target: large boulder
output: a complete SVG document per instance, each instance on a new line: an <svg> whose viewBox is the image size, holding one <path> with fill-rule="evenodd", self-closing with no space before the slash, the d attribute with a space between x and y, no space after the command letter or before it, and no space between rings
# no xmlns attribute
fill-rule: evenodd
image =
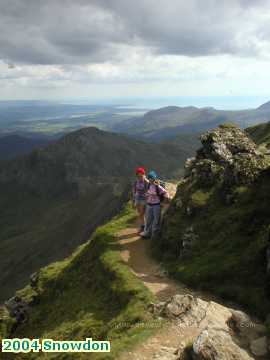
<svg viewBox="0 0 270 360"><path fill-rule="evenodd" d="M221 328L214 329L210 328L207 328L202 331L193 344L193 352L195 356L192 357L199 360L249 360L254 359L247 352L247 351L238 346L232 339L230 333L225 330Z"/></svg>
<svg viewBox="0 0 270 360"><path fill-rule="evenodd" d="M176 322L181 329L193 329L192 336L192 346L190 352L193 359L208 360L248 360L253 359L257 356L262 356L270 355L267 348L268 344L267 333L266 327L253 319L244 312L230 308L212 301L207 301L189 294L181 295L179 294L174 296L166 302L156 305L157 312ZM176 359L182 359L181 354L184 354L183 349L179 349L179 357Z"/></svg>

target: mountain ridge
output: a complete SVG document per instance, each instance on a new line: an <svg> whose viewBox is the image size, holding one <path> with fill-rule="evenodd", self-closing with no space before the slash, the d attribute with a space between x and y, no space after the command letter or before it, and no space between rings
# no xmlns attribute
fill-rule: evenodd
<svg viewBox="0 0 270 360"><path fill-rule="evenodd" d="M177 146L170 144L149 144L118 134L106 132L92 127L71 133L49 145L19 158L0 163L0 285L2 289L0 300L4 300L8 296L17 288L25 284L30 274L40 267L66 256L88 237L93 230L118 212L121 205L129 195L134 176L134 170L137 166L154 167L159 174L164 179L172 177L182 171L184 161L188 153Z"/></svg>
<svg viewBox="0 0 270 360"><path fill-rule="evenodd" d="M200 133L208 130L226 122L233 122L244 128L250 126L270 120L270 111L269 102L267 102L255 109L233 110L218 110L212 107L204 107L200 108L192 106L183 107L171 106L150 111L141 117L132 118L125 120L116 126L112 126L113 131L124 133L135 136L152 139L160 138L163 132L167 138L173 137L178 133Z"/></svg>

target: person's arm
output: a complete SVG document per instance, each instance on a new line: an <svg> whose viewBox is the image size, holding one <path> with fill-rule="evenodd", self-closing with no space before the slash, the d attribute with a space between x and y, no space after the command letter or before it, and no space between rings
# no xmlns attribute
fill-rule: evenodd
<svg viewBox="0 0 270 360"><path fill-rule="evenodd" d="M160 185L158 185L159 189L159 193L164 196L164 197L168 202L171 201L170 195L169 194L167 190L165 189Z"/></svg>
<svg viewBox="0 0 270 360"><path fill-rule="evenodd" d="M146 177L144 180L146 185L145 188L145 198L147 199L149 195L149 191L148 193L149 189L150 184L149 186L150 183L148 179Z"/></svg>
<svg viewBox="0 0 270 360"><path fill-rule="evenodd" d="M133 185L132 192L132 205L135 206L135 202L136 188L136 181Z"/></svg>

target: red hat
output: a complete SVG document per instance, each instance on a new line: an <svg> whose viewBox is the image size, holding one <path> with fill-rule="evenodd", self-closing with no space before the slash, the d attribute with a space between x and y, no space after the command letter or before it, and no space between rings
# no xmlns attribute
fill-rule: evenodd
<svg viewBox="0 0 270 360"><path fill-rule="evenodd" d="M136 170L136 174L140 174L144 175L145 173L145 169L142 167L138 167Z"/></svg>

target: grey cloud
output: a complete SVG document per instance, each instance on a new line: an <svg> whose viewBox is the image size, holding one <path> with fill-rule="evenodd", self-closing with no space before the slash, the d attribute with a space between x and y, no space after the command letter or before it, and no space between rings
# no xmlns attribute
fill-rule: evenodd
<svg viewBox="0 0 270 360"><path fill-rule="evenodd" d="M192 0L188 1L170 0L138 0L134 2L126 0L45 0L0 0L0 58L13 63L44 64L78 64L111 61L118 61L120 56L129 56L119 50L124 46L143 46L158 54L169 54L195 56L218 54L236 54L245 56L257 54L258 49L255 41L270 31L269 24L257 24L256 11L264 11L269 8L269 0L228 0L224 2L217 0Z"/></svg>
<svg viewBox="0 0 270 360"><path fill-rule="evenodd" d="M128 28L132 30L145 44L155 47L157 53L194 56L218 54L226 54L253 55L257 53L257 46L256 41L257 34L256 30L261 27L257 23L256 14L251 13L251 8L265 12L267 8L270 10L269 0L259 0L256 2L249 0L228 0L225 2L218 0L191 0L187 2L183 1L156 1L152 0L144 1L136 1L136 5L132 7L124 0L112 1L114 0L98 0L97 2L108 8L109 5L112 10L126 20ZM251 35L252 41L241 41L241 36L244 40ZM250 24L253 28L253 34L248 33ZM267 20L267 27L270 27Z"/></svg>

